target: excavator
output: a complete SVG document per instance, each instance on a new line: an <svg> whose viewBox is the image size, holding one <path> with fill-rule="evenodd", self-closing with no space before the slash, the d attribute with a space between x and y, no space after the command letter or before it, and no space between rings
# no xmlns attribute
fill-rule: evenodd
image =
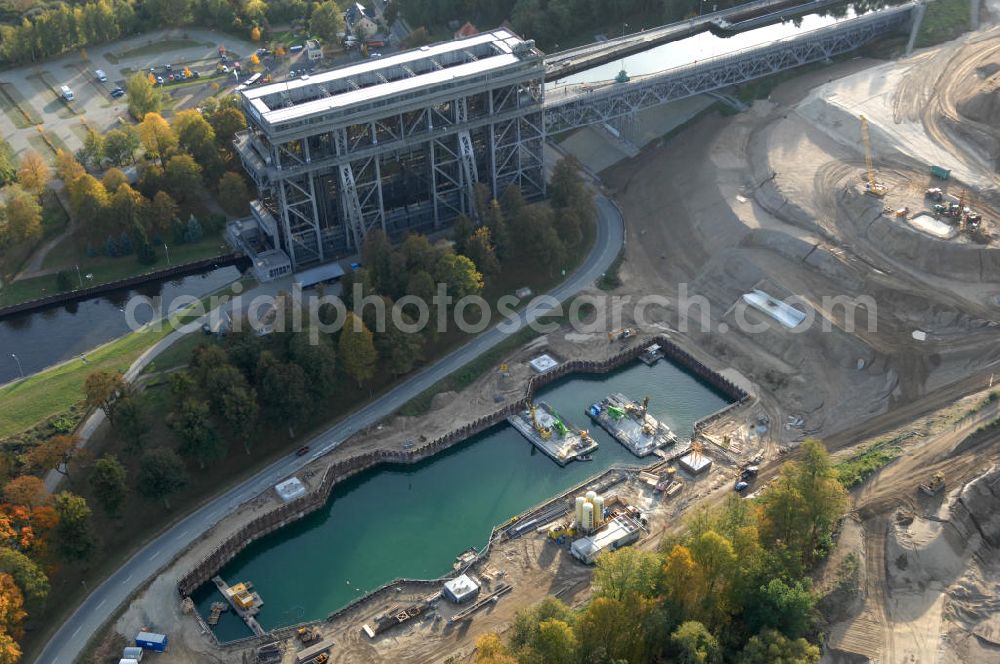
<svg viewBox="0 0 1000 664"><path fill-rule="evenodd" d="M932 477L929 482L919 484L919 487L922 492L929 496L936 496L944 486L945 480L945 475L941 472L937 472Z"/></svg>

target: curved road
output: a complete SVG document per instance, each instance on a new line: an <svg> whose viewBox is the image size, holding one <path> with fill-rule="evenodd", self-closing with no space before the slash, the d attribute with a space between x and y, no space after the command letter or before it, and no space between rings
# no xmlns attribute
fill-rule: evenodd
<svg viewBox="0 0 1000 664"><path fill-rule="evenodd" d="M335 447L358 431L376 423L419 394L540 316L550 311L553 303L538 302L520 312L517 318L498 324L436 362L420 370L398 385L308 442L317 453L307 458L290 455L277 461L243 483L216 497L162 533L135 554L114 573L94 589L66 622L53 634L45 648L35 660L36 664L72 664L89 640L132 594L141 588L166 564L230 512ZM605 197L598 195L596 201L598 212L597 234L593 251L568 280L546 294L562 302L589 287L613 262L624 243L624 223L618 208Z"/></svg>

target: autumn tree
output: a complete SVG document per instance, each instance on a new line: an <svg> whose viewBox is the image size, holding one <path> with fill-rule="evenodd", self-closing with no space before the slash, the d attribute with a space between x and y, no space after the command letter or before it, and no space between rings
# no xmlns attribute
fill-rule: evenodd
<svg viewBox="0 0 1000 664"><path fill-rule="evenodd" d="M163 105L163 95L142 72L137 72L128 78L126 84L129 111L131 115L141 122L147 113L158 113Z"/></svg>
<svg viewBox="0 0 1000 664"><path fill-rule="evenodd" d="M777 630L765 629L760 633L750 638L737 660L738 664L817 664L820 659L820 649L802 638L792 640Z"/></svg>
<svg viewBox="0 0 1000 664"><path fill-rule="evenodd" d="M597 559L593 579L594 590L597 595L619 600L623 600L630 594L634 593L645 596L652 596L655 592L660 576L661 560L657 554L629 547L599 555Z"/></svg>
<svg viewBox="0 0 1000 664"><path fill-rule="evenodd" d="M152 233L163 238L171 227L179 212L179 207L172 197L167 193L163 191L159 191L155 195L147 209L148 213L148 219Z"/></svg>
<svg viewBox="0 0 1000 664"><path fill-rule="evenodd" d="M170 415L169 424L180 440L179 453L197 463L203 470L207 464L225 457L226 449L223 441L219 438L211 424L208 404L194 398L187 398L180 404L178 409Z"/></svg>
<svg viewBox="0 0 1000 664"><path fill-rule="evenodd" d="M481 273L487 277L492 277L500 273L500 265L491 236L490 228L484 226L477 228L467 242L463 253L471 259Z"/></svg>
<svg viewBox="0 0 1000 664"><path fill-rule="evenodd" d="M199 111L192 109L178 112L174 117L171 126L177 136L179 147L188 152L213 181L221 175L222 167L215 141L215 130ZM168 162L166 170L169 180L170 172L170 163Z"/></svg>
<svg viewBox="0 0 1000 664"><path fill-rule="evenodd" d="M345 27L342 9L332 0L314 4L310 18L309 27L311 33L327 43L336 43L339 34L344 32Z"/></svg>
<svg viewBox="0 0 1000 664"><path fill-rule="evenodd" d="M26 460L30 466L44 470L55 470L61 474L69 477L69 466L78 451L77 445L78 440L75 436L65 435L58 435L45 440L29 450L26 456Z"/></svg>
<svg viewBox="0 0 1000 664"><path fill-rule="evenodd" d="M8 232L12 240L16 242L34 242L42 237L42 210L37 198L18 186L12 185L7 188L6 205L6 217Z"/></svg>
<svg viewBox="0 0 1000 664"><path fill-rule="evenodd" d="M317 399L330 395L336 382L336 354L333 344L328 335L322 334L311 340L309 330L293 333L288 343L289 357L292 361L302 368L305 373L310 390Z"/></svg>
<svg viewBox="0 0 1000 664"><path fill-rule="evenodd" d="M262 36L261 31L259 27L255 25L251 28L250 33L250 37L251 41L255 42L259 42Z"/></svg>
<svg viewBox="0 0 1000 664"><path fill-rule="evenodd" d="M386 330L376 336L375 342L379 357L383 359L390 372L396 377L410 372L422 358L422 350L424 342L424 338L420 333L405 331L391 321L387 325ZM401 321L408 325L412 325L414 321L410 320L403 312Z"/></svg>
<svg viewBox="0 0 1000 664"><path fill-rule="evenodd" d="M182 460L172 451L165 449L154 449L145 453L142 458L137 479L137 488L139 493L148 499L155 500L162 499L166 508L170 508L169 497L185 486L188 481L188 476Z"/></svg>
<svg viewBox="0 0 1000 664"><path fill-rule="evenodd" d="M209 116L208 120L214 130L216 143L219 147L230 149L236 133L246 129L246 118L239 108L227 105L219 108Z"/></svg>
<svg viewBox="0 0 1000 664"><path fill-rule="evenodd" d="M451 253L446 253L436 262L434 275L437 281L447 285L449 295L457 300L468 295L478 294L483 288L484 284L482 274L478 271L476 266L468 257Z"/></svg>
<svg viewBox="0 0 1000 664"><path fill-rule="evenodd" d="M22 591L17 585L12 575L4 572L0 574L0 630L15 639L20 639L23 635L23 620L27 617L27 613L24 609L24 597ZM0 640L0 663L5 661L2 651L6 648ZM7 661L18 661L15 659Z"/></svg>
<svg viewBox="0 0 1000 664"><path fill-rule="evenodd" d="M86 168L96 169L100 167L103 154L103 135L88 127L81 146L77 151L76 156L77 160Z"/></svg>
<svg viewBox="0 0 1000 664"><path fill-rule="evenodd" d="M136 451L142 447L144 437L149 431L150 427L140 399L134 396L130 396L118 401L114 407L115 419L112 424L115 431L120 437L130 451Z"/></svg>
<svg viewBox="0 0 1000 664"><path fill-rule="evenodd" d="M140 193L127 184L122 184L110 197L108 209L109 224L115 231L125 233L133 233L138 229L144 229L147 217L148 200Z"/></svg>
<svg viewBox="0 0 1000 664"><path fill-rule="evenodd" d="M202 192L202 167L196 162L192 156L185 154L180 154L170 157L164 169L164 185L168 193L177 201L184 203L193 201Z"/></svg>
<svg viewBox="0 0 1000 664"><path fill-rule="evenodd" d="M473 660L474 664L518 664L518 659L510 654L496 633L489 632L477 638L475 645L475 652Z"/></svg>
<svg viewBox="0 0 1000 664"><path fill-rule="evenodd" d="M224 174L219 182L219 201L225 211L232 216L237 217L244 216L249 213L249 205L250 195L245 180L240 174L231 171Z"/></svg>
<svg viewBox="0 0 1000 664"><path fill-rule="evenodd" d="M178 145L178 138L169 124L158 112L148 112L142 119L138 126L138 134L142 145L146 152L146 156L155 160L162 165L166 154Z"/></svg>
<svg viewBox="0 0 1000 664"><path fill-rule="evenodd" d="M124 501L127 489L126 481L127 471L114 455L106 455L95 462L88 479L92 492L106 514L113 516L117 515Z"/></svg>
<svg viewBox="0 0 1000 664"><path fill-rule="evenodd" d="M121 400L129 396L130 388L123 375L117 372L101 371L96 371L89 374L85 380L84 389L87 408L101 408L110 423L114 424L117 406Z"/></svg>
<svg viewBox="0 0 1000 664"><path fill-rule="evenodd" d="M42 503L47 493L44 481L37 477L29 475L23 475L9 481L4 487L3 492L4 500L13 504L33 507Z"/></svg>
<svg viewBox="0 0 1000 664"><path fill-rule="evenodd" d="M719 645L716 639L703 624L695 621L685 621L671 635L671 642L677 654L676 661L680 664L719 664L722 660Z"/></svg>
<svg viewBox="0 0 1000 664"><path fill-rule="evenodd" d="M792 555L792 561L804 566L811 564L820 552L821 546L827 546L834 527L846 509L847 501L846 491L838 480L829 457L822 443L814 439L808 439L800 446L798 459L785 465L780 476L761 498L762 510L761 537L766 544L780 542Z"/></svg>
<svg viewBox="0 0 1000 664"><path fill-rule="evenodd" d="M71 212L82 227L84 232L92 238L99 237L101 233L107 230L105 216L110 203L110 198L103 184L91 175L84 174L73 181L67 188L69 193Z"/></svg>
<svg viewBox="0 0 1000 664"><path fill-rule="evenodd" d="M8 547L0 547L0 572L11 576L23 593L27 605L30 610L40 609L47 598L50 588L49 580L42 568L24 553Z"/></svg>
<svg viewBox="0 0 1000 664"><path fill-rule="evenodd" d="M361 319L352 312L348 312L340 336L338 344L338 353L345 371L360 387L374 376L377 355L372 334Z"/></svg>
<svg viewBox="0 0 1000 664"><path fill-rule="evenodd" d="M122 170L116 167L110 167L105 173L101 180L102 183L109 194L113 194L122 185L129 184L128 178Z"/></svg>
<svg viewBox="0 0 1000 664"><path fill-rule="evenodd" d="M57 540L57 548L61 555L68 561L76 561L88 559L94 550L95 542L91 527L91 511L84 498L67 491L63 491L54 497L54 507L59 517L55 532Z"/></svg>
<svg viewBox="0 0 1000 664"><path fill-rule="evenodd" d="M45 159L37 152L29 149L22 156L17 172L17 181L26 190L36 195L43 191L51 178L51 171Z"/></svg>
<svg viewBox="0 0 1000 664"><path fill-rule="evenodd" d="M291 425L307 415L311 407L311 399L304 370L297 364L280 362L270 352L266 351L261 354L256 370L258 392L264 406L277 417Z"/></svg>
<svg viewBox="0 0 1000 664"><path fill-rule="evenodd" d="M141 143L138 133L129 125L122 129L110 129L104 136L103 148L102 152L105 159L113 165L120 167L135 161L134 156Z"/></svg>

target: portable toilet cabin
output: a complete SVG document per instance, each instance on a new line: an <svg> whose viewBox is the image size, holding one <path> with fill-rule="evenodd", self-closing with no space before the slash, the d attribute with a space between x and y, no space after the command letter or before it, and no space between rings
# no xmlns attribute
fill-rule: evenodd
<svg viewBox="0 0 1000 664"><path fill-rule="evenodd" d="M164 652L168 644L168 637L163 634L144 632L140 632L136 637L135 642L136 646L146 650L158 652Z"/></svg>
<svg viewBox="0 0 1000 664"><path fill-rule="evenodd" d="M139 660L133 659L128 659L122 658L124 659L120 659L118 664L139 664Z"/></svg>
<svg viewBox="0 0 1000 664"><path fill-rule="evenodd" d="M143 657L144 652L141 647L130 646L123 649L122 660L130 660L141 661Z"/></svg>

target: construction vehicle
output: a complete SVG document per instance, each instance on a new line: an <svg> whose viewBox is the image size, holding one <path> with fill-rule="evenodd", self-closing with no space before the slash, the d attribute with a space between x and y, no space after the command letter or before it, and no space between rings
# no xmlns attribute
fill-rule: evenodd
<svg viewBox="0 0 1000 664"><path fill-rule="evenodd" d="M874 164L869 125L866 116L860 116L862 140L865 152L866 166L866 173L867 179L865 193L881 198L886 195L888 188L882 183L877 181Z"/></svg>
<svg viewBox="0 0 1000 664"><path fill-rule="evenodd" d="M944 486L944 482L945 478L943 472L938 472L933 475L930 481L919 485L920 490L928 496L936 496Z"/></svg>
<svg viewBox="0 0 1000 664"><path fill-rule="evenodd" d="M621 328L614 330L608 334L609 341L620 340L625 340L632 337L636 333L634 329L630 328Z"/></svg>
<svg viewBox="0 0 1000 664"><path fill-rule="evenodd" d="M610 416L615 419L620 419L625 416L625 411L621 408L616 406L608 406L607 410Z"/></svg>
<svg viewBox="0 0 1000 664"><path fill-rule="evenodd" d="M322 653L312 660L313 664L325 664L329 659L329 655L326 653Z"/></svg>
<svg viewBox="0 0 1000 664"><path fill-rule="evenodd" d="M299 627L296 632L300 641L305 644L319 639L321 635L317 628Z"/></svg>
<svg viewBox="0 0 1000 664"><path fill-rule="evenodd" d="M925 192L925 197L930 199L935 202L941 202L944 197L943 191L939 188L928 188Z"/></svg>
<svg viewBox="0 0 1000 664"><path fill-rule="evenodd" d="M905 219L909 216L909 207L903 207L895 210L895 217Z"/></svg>

